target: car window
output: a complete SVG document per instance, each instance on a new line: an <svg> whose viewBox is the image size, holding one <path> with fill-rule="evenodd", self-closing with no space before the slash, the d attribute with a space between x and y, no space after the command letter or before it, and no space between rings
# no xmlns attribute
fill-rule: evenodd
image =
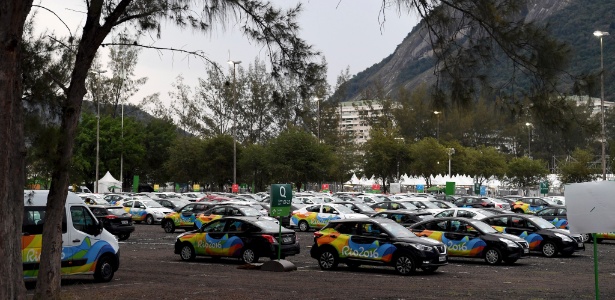
<svg viewBox="0 0 615 300"><path fill-rule="evenodd" d="M192 210L196 207L193 205L189 205L185 206L185 207L181 209L181 212L189 212L194 211Z"/></svg>
<svg viewBox="0 0 615 300"><path fill-rule="evenodd" d="M486 219L485 222L493 226L507 227L508 225L508 217L494 217L492 218Z"/></svg>
<svg viewBox="0 0 615 300"><path fill-rule="evenodd" d="M388 204L387 206L387 203L381 202L383 203L378 203L373 206L376 208L387 208Z"/></svg>
<svg viewBox="0 0 615 300"><path fill-rule="evenodd" d="M83 232L87 232L87 227L96 224L93 218L85 207L79 206L74 206L70 208L73 226L76 229Z"/></svg>
<svg viewBox="0 0 615 300"><path fill-rule="evenodd" d="M126 201L128 202L124 202L123 206L126 207L131 207L133 206L133 202L131 201Z"/></svg>
<svg viewBox="0 0 615 300"><path fill-rule="evenodd" d="M459 217L468 218L472 218L477 215L476 214L476 213L469 211L464 210L460 210L457 215Z"/></svg>
<svg viewBox="0 0 615 300"><path fill-rule="evenodd" d="M390 205L391 209L396 210L400 208L400 204L396 203L391 203Z"/></svg>
<svg viewBox="0 0 615 300"><path fill-rule="evenodd" d="M557 212L557 215L560 216L566 216L567 214L567 209L565 208L559 208Z"/></svg>
<svg viewBox="0 0 615 300"><path fill-rule="evenodd" d="M445 217L452 217L454 213L454 210L445 210L435 215L436 218Z"/></svg>
<svg viewBox="0 0 615 300"><path fill-rule="evenodd" d="M360 226L361 234L361 235L370 236L378 236L379 234L383 232L383 231L378 225L369 223L364 223Z"/></svg>
<svg viewBox="0 0 615 300"><path fill-rule="evenodd" d="M249 226L243 222L238 220L235 220L230 222L228 231L231 232L240 232L238 233L245 232L248 228Z"/></svg>
<svg viewBox="0 0 615 300"><path fill-rule="evenodd" d="M320 206L318 205L313 205L315 206L310 206L306 207L306 211L310 212L314 212L319 213L320 211Z"/></svg>
<svg viewBox="0 0 615 300"><path fill-rule="evenodd" d="M358 233L358 225L357 223L343 222L345 223L340 223L335 226L334 229L340 233L343 234L348 234L357 235Z"/></svg>
<svg viewBox="0 0 615 300"><path fill-rule="evenodd" d="M547 209L543 210L537 213L537 215L542 216L554 216L555 214L555 209Z"/></svg>
<svg viewBox="0 0 615 300"><path fill-rule="evenodd" d="M105 208L95 207L91 207L91 209L90 209L95 216L105 216L109 214Z"/></svg>
<svg viewBox="0 0 615 300"><path fill-rule="evenodd" d="M220 215L224 215L226 210L226 207L218 207L213 209L212 208L211 214Z"/></svg>
<svg viewBox="0 0 615 300"><path fill-rule="evenodd" d="M430 222L425 224L425 229L435 231L446 231L447 227L447 221L433 221L435 222Z"/></svg>
<svg viewBox="0 0 615 300"><path fill-rule="evenodd" d="M334 209L331 206L327 205L323 205L322 208L322 212L325 213L334 213Z"/></svg>
<svg viewBox="0 0 615 300"><path fill-rule="evenodd" d="M513 216L512 218L511 216L511 227L518 228L527 228L526 221L526 220L520 217Z"/></svg>
<svg viewBox="0 0 615 300"><path fill-rule="evenodd" d="M224 228L227 222L228 221L223 219L221 220L214 221L210 223L203 227L203 231L206 232L210 233L223 232L224 230Z"/></svg>

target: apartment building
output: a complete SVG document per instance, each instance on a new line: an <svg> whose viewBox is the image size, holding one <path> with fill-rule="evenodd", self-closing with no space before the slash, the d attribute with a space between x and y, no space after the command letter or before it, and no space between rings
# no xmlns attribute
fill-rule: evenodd
<svg viewBox="0 0 615 300"><path fill-rule="evenodd" d="M363 144L368 140L371 127L367 121L367 118L380 115L382 112L382 106L378 101L362 100L364 101L344 102L340 104L341 119L339 131L352 134L354 137L354 142L357 144Z"/></svg>

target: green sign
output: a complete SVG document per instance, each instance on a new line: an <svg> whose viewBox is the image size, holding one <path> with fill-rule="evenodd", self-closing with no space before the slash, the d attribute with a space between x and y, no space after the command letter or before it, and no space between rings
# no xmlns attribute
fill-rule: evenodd
<svg viewBox="0 0 615 300"><path fill-rule="evenodd" d="M478 183L474 183L474 194L478 195L479 193L480 195L480 184Z"/></svg>
<svg viewBox="0 0 615 300"><path fill-rule="evenodd" d="M270 199L271 197L269 216L275 217L288 216L290 213L290 208L292 201L292 188L290 184L273 184L271 187Z"/></svg>
<svg viewBox="0 0 615 300"><path fill-rule="evenodd" d="M541 189L540 193L543 194L548 194L549 190L549 185L548 181L545 181L540 183L540 191Z"/></svg>
<svg viewBox="0 0 615 300"><path fill-rule="evenodd" d="M139 177L138 175L134 175L133 180L133 192L136 193L140 191L138 191L139 181Z"/></svg>
<svg viewBox="0 0 615 300"><path fill-rule="evenodd" d="M448 195L454 195L455 193L455 182L446 182L445 194Z"/></svg>

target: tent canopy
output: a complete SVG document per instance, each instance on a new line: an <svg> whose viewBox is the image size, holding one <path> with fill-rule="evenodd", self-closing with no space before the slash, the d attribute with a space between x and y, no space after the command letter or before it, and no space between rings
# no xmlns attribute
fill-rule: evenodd
<svg viewBox="0 0 615 300"><path fill-rule="evenodd" d="M98 193L110 192L114 192L116 190L121 191L121 182L113 177L108 170L107 172L103 177L98 180Z"/></svg>

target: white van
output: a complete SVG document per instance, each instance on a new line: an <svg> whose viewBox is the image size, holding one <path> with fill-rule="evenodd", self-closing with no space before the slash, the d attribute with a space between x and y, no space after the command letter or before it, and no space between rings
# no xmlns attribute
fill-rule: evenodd
<svg viewBox="0 0 615 300"><path fill-rule="evenodd" d="M69 191L64 210L64 216L62 224L62 262L61 266L62 275L93 274L96 280L106 282L110 281L119 267L119 244L115 236L105 230L102 225L91 212L82 199L73 193ZM37 277L41 252L43 224L45 220L46 204L49 191L35 190L25 190L24 195L24 215L22 229L22 255L24 278L28 279Z"/></svg>

